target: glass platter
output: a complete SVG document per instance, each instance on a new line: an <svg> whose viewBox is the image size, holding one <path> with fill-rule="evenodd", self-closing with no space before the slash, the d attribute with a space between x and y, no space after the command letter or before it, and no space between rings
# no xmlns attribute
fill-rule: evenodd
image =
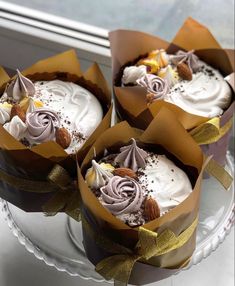
<svg viewBox="0 0 235 286"><path fill-rule="evenodd" d="M82 232L80 223L68 218L65 214L59 214L54 217L46 217L42 214L36 213L26 213L15 207L0 199L0 208L13 234L17 237L19 241L27 250L35 255L38 259L43 260L48 266L54 266L57 270L66 272L70 275L77 276L87 280L92 280L96 282L104 282L103 278L94 271L94 266L87 260L82 243ZM225 191L217 181L213 178L203 179L199 222L197 234L197 244L196 249L189 264L185 270L198 263L204 258L210 255L223 241L225 237L229 232L234 222L234 188L233 184L229 191ZM227 158L226 168L232 176L234 172L234 162L232 157L228 151ZM150 275L155 276L157 269L151 266ZM165 278L164 270L159 276L158 280ZM141 263L137 263L136 268L143 267ZM177 272L172 273L177 275Z"/></svg>

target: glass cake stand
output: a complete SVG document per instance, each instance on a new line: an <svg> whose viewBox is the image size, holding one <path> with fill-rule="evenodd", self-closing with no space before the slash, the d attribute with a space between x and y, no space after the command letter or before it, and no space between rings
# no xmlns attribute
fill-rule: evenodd
<svg viewBox="0 0 235 286"><path fill-rule="evenodd" d="M82 235L81 224L69 218L64 214L59 214L54 217L46 217L42 214L36 213L27 213L0 199L0 208L13 234L17 237L19 241L27 250L35 255L38 259L43 260L48 266L54 266L57 270L66 272L70 275L74 276L78 276L86 280L92 280L96 282L104 282L103 278L94 271L94 266L90 263L86 257L82 243ZM210 255L223 241L225 237L229 232L234 222L234 185L229 191L225 191L217 181L213 178L203 179L199 223L197 233L197 244L196 249L189 264L186 269L188 269ZM234 162L232 157L228 151L227 158L226 168L232 176L234 172Z"/></svg>

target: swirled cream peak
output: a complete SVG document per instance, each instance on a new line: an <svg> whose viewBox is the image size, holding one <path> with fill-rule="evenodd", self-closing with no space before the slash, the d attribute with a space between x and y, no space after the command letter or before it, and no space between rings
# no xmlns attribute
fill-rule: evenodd
<svg viewBox="0 0 235 286"><path fill-rule="evenodd" d="M10 133L15 139L20 140L25 137L25 135L27 128L26 124L18 117L20 116L14 116L11 121L4 124L3 126L8 133Z"/></svg>
<svg viewBox="0 0 235 286"><path fill-rule="evenodd" d="M186 52L180 50L175 54L177 55L171 55L170 57L170 61L174 64L176 65L183 62L186 62L191 70L191 72L197 72L201 66L198 57L194 54L194 50L193 50Z"/></svg>
<svg viewBox="0 0 235 286"><path fill-rule="evenodd" d="M7 102L3 103L0 103L0 124L2 125L6 123L6 122L10 120L11 111L12 105L7 103Z"/></svg>
<svg viewBox="0 0 235 286"><path fill-rule="evenodd" d="M50 109L46 108L39 108L32 112L26 114L27 135L26 136L27 140L32 144L38 144L49 141L54 141L55 139L56 127L57 129L60 125L60 120L57 114L57 113Z"/></svg>
<svg viewBox="0 0 235 286"><path fill-rule="evenodd" d="M146 74L147 74L147 71L146 66L142 65L138 66L134 66L126 67L123 72L122 83L123 84L125 85L130 84L136 84L136 81L140 78Z"/></svg>
<svg viewBox="0 0 235 286"><path fill-rule="evenodd" d="M104 207L108 209L111 213L115 215L128 214L128 213L135 212L139 210L142 204L143 200L143 193L141 187L137 181L128 177L124 177L114 176L108 182L108 184L100 189L101 193L101 201Z"/></svg>
<svg viewBox="0 0 235 286"><path fill-rule="evenodd" d="M130 168L134 171L136 172L140 167L143 168L146 164L145 159L147 156L147 152L137 146L136 140L133 137L131 140L131 144L120 148L120 152L116 157L114 161L114 162L119 164L122 167Z"/></svg>
<svg viewBox="0 0 235 286"><path fill-rule="evenodd" d="M114 168L111 164L105 163L98 163L94 160L92 160L92 166L87 172L85 178L88 185L89 186L93 188L99 188L104 186L109 180L109 179L113 177L112 170L113 172Z"/></svg>
<svg viewBox="0 0 235 286"><path fill-rule="evenodd" d="M9 99L16 103L19 103L24 97L33 96L35 93L35 87L33 83L27 78L21 74L19 70L17 70L17 75L15 79L10 83L6 90L7 95Z"/></svg>
<svg viewBox="0 0 235 286"><path fill-rule="evenodd" d="M167 80L165 80L158 76L150 74L148 74L141 78L142 79L137 80L137 84L147 89L147 92L153 95L151 101L158 99L164 99L164 97L169 91L169 87L166 81Z"/></svg>
<svg viewBox="0 0 235 286"><path fill-rule="evenodd" d="M169 87L171 87L175 85L179 80L179 77L177 71L173 69L171 65L166 66L168 67L163 68L158 72L158 76L164 79L167 83Z"/></svg>

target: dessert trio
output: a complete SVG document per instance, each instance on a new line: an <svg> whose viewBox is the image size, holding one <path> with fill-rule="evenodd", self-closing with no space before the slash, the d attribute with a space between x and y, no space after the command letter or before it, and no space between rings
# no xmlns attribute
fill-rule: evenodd
<svg viewBox="0 0 235 286"><path fill-rule="evenodd" d="M50 213L66 210L67 200L75 209L69 209L70 213L78 210L79 203L84 204L80 211L84 211L83 218L84 244L88 257L93 263L102 262L112 254L121 254L114 249L116 241L122 245L129 241L133 244L127 256L138 256L129 268L130 273L135 262L141 258L148 264L164 268L180 268L189 260L195 247L196 235L195 231L198 220L198 210L202 173L207 163L200 148L186 130L190 131L198 125L188 128L169 110L162 108L157 115L148 124L148 129L140 131L129 126L122 129L121 124L128 124L124 122L109 129L111 120L107 120L100 129L98 127L105 117L104 110L96 95L74 82L59 80L30 80L18 70L16 77L7 84L4 92L0 97L0 125L15 139L27 147L28 152L32 147L54 140L62 148L73 161L62 162L60 159L47 156L48 164L44 181L48 179L47 171L57 164L62 170L62 179L56 177L59 186L69 186L71 197L61 197L66 203L61 202L62 207ZM138 87L146 90L144 105L149 106L159 100L176 105L189 114L204 117L203 125L208 119L219 118L230 108L234 95L231 87L219 71L199 58L193 50L179 50L174 54L170 54L164 49L155 49L140 57L120 67L118 75L114 75L115 86L124 88ZM152 255L140 255L138 246L141 230L146 232L146 237L155 242L165 232L172 235L161 244L164 250L158 254L155 248ZM119 266L109 277L109 264L104 272L96 270L107 279L113 278L127 283L129 276L119 277ZM86 140L90 144L84 151L79 170L76 178L75 155L85 146ZM89 228L100 229L100 239L97 244L96 235L90 237ZM101 242L111 238L111 247L105 255L106 248ZM157 151L159 146L166 152L158 152L148 148L152 143ZM23 168L17 166L16 177L21 177ZM88 140L96 129L100 130L91 141ZM0 174L10 170L9 166L2 172L4 161L0 168ZM65 166L70 164L73 172L67 172ZM74 186L74 182L77 178L80 192ZM124 134L112 133L115 127ZM93 201L96 206L86 205L86 201ZM107 134L111 130L113 138L109 139ZM77 198L76 204L71 203L71 198ZM111 236L118 233L115 243ZM165 123L175 125L175 131ZM18 193L22 190L13 184ZM23 174L23 181L30 177ZM94 145L99 149L97 157ZM122 244L122 238L126 236L126 242ZM128 103L123 110L128 112ZM177 137L179 132L184 140ZM180 238L183 233L187 233L184 238ZM157 258L155 260L149 262L149 258ZM188 142L188 146L183 146L184 142ZM143 244L143 250L149 251ZM152 251L156 245L150 245ZM228 136L226 132L220 136ZM20 200L25 196L20 194ZM148 113L140 112L143 116ZM116 145L108 144L113 141ZM42 205L47 202L46 197ZM173 142L167 144L173 138ZM12 153L12 159L16 155ZM8 158L5 154L2 158ZM149 225L144 229L145 224Z"/></svg>

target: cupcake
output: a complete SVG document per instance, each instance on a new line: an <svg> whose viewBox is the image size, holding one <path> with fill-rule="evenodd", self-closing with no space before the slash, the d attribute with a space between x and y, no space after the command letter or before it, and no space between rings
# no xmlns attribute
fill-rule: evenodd
<svg viewBox="0 0 235 286"><path fill-rule="evenodd" d="M103 109L101 104L96 97L91 92L79 85L73 82L66 82L58 79L45 81L37 81L33 82L21 74L17 69L17 77L7 86L5 91L0 99L1 105L0 104L1 124L11 135L29 148L36 145L50 141L54 141L60 145L68 154L75 154L84 144L87 139L99 125L103 118Z"/></svg>
<svg viewBox="0 0 235 286"><path fill-rule="evenodd" d="M72 212L73 208L70 204L71 197L77 196L77 191L74 185L76 178L76 167L77 161L81 161L97 137L110 126L112 110L110 93L105 80L98 66L94 63L86 73L82 73L75 51L72 50L38 62L21 73L17 70L17 75L11 80L1 68L0 74L3 84L0 89L0 196L25 211L43 211L54 215L57 211Z"/></svg>
<svg viewBox="0 0 235 286"><path fill-rule="evenodd" d="M165 155L151 152L139 147L135 139L131 138L131 143L118 149L118 153L107 155L98 162L92 159L92 167L87 170L85 178L86 182L102 205L116 217L131 227L135 227L140 226L163 215L185 200L192 191L192 185L186 173L181 169Z"/></svg>
<svg viewBox="0 0 235 286"><path fill-rule="evenodd" d="M233 50L223 49L216 41L207 28L190 18L188 18L171 43L150 35L135 31L117 30L109 34L113 62L112 66L113 72L113 82L117 113L121 120L126 119L132 126L143 129L147 127L163 106L173 111L182 124L189 132L207 155L213 155L217 162L224 166L231 130L234 105L234 83Z"/></svg>
<svg viewBox="0 0 235 286"><path fill-rule="evenodd" d="M137 61L134 66L128 66L124 68L121 80L122 86L128 86L129 84L142 87L146 89L146 100L149 105L157 100L162 100L177 105L185 111L192 114L209 118L221 116L231 103L232 97L232 90L227 82L219 71L198 58L195 54L193 50L186 52L182 50L178 50L176 54L169 54L163 49L152 51L144 58ZM138 72L139 70L144 71L144 73Z"/></svg>
<svg viewBox="0 0 235 286"><path fill-rule="evenodd" d="M78 185L81 196L81 212L83 232L83 242L87 257L96 266L96 271L107 280L112 279L126 283L142 285L157 281L158 273L167 268L172 268L169 271L165 270L167 276L171 275L188 262L195 247L196 228L200 196L200 186L202 178L203 164L203 156L201 150L177 120L173 113L163 107L145 131L133 128L126 122L122 122L105 131L95 142L87 154L78 171ZM138 282L136 278L136 271L144 275L138 275Z"/></svg>

